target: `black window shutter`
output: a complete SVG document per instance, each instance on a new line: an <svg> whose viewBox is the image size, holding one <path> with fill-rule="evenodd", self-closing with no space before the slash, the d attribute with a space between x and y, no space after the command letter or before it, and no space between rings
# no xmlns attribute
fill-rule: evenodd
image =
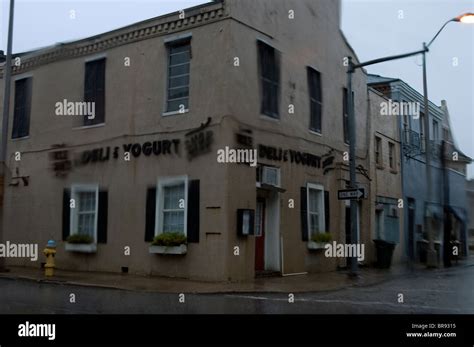
<svg viewBox="0 0 474 347"><path fill-rule="evenodd" d="M200 228L199 230L200 218L200 180L190 180L188 188L188 202L187 209L188 207L187 216L187 241L197 243L199 242L199 236Z"/></svg>
<svg viewBox="0 0 474 347"><path fill-rule="evenodd" d="M152 242L155 234L155 226L156 204L156 194L157 192L156 187L150 187L147 189L146 202L146 213L145 236L145 242Z"/></svg>
<svg viewBox="0 0 474 347"><path fill-rule="evenodd" d="M330 232L330 206L329 195L329 191L324 191L324 195L325 217L325 221L326 227L325 225L326 230L324 231L329 232Z"/></svg>
<svg viewBox="0 0 474 347"><path fill-rule="evenodd" d="M300 190L300 206L301 226L302 240L304 241L308 241L308 233L307 212L307 188L305 187L301 187Z"/></svg>
<svg viewBox="0 0 474 347"><path fill-rule="evenodd" d="M69 188L65 188L63 191L63 204L62 225L62 240L65 242L70 233L70 204L71 192Z"/></svg>
<svg viewBox="0 0 474 347"><path fill-rule="evenodd" d="M100 191L99 190L98 213L97 237L97 243L107 243L107 230L108 208L108 192L104 190Z"/></svg>

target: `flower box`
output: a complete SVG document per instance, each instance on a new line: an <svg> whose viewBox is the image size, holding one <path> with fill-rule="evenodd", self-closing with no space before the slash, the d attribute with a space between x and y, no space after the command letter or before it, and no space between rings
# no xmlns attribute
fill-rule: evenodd
<svg viewBox="0 0 474 347"><path fill-rule="evenodd" d="M307 244L307 248L310 250L315 250L324 249L326 244L328 244L329 243L325 243L319 242L309 241Z"/></svg>
<svg viewBox="0 0 474 347"><path fill-rule="evenodd" d="M149 253L156 254L170 254L179 255L186 254L187 252L187 246L186 244L182 244L178 246L157 246L153 245L149 247Z"/></svg>
<svg viewBox="0 0 474 347"><path fill-rule="evenodd" d="M94 243L87 244L81 243L66 243L65 246L65 250L69 252L88 253L95 253L97 250L97 245Z"/></svg>

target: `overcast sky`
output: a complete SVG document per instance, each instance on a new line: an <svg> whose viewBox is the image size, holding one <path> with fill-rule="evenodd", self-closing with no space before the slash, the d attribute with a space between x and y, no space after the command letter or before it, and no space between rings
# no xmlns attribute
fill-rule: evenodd
<svg viewBox="0 0 474 347"><path fill-rule="evenodd" d="M25 51L61 42L87 37L160 15L206 2L202 0L104 0L100 1L86 0L77 1L59 0L50 1L38 0L16 0L13 52ZM368 60L394 54L398 54L421 49L422 42L431 40L439 28L449 19L465 12L474 11L474 0L343 0L342 28L361 61ZM433 44L428 55L428 86L430 100L439 105L442 99L447 100L456 141L463 152L474 158L474 25L450 23ZM417 90L422 91L421 57L383 63L369 67L368 72L402 79ZM0 49L6 50L8 6L8 0L1 0L1 22ZM474 178L474 164L469 167L468 177ZM457 59L457 65L453 64Z"/></svg>

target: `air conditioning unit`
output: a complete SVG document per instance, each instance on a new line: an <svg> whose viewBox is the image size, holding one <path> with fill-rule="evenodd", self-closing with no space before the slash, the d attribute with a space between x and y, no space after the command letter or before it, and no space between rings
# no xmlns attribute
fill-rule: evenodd
<svg viewBox="0 0 474 347"><path fill-rule="evenodd" d="M262 172L261 183L278 187L280 186L280 169L278 168L265 166L262 168Z"/></svg>

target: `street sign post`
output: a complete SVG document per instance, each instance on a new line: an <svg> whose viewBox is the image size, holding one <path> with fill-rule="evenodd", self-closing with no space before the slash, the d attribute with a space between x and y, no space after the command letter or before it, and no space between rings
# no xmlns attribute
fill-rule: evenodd
<svg viewBox="0 0 474 347"><path fill-rule="evenodd" d="M357 188L355 189L339 190L338 193L338 200L356 200L360 199L365 196L365 189L363 188Z"/></svg>

